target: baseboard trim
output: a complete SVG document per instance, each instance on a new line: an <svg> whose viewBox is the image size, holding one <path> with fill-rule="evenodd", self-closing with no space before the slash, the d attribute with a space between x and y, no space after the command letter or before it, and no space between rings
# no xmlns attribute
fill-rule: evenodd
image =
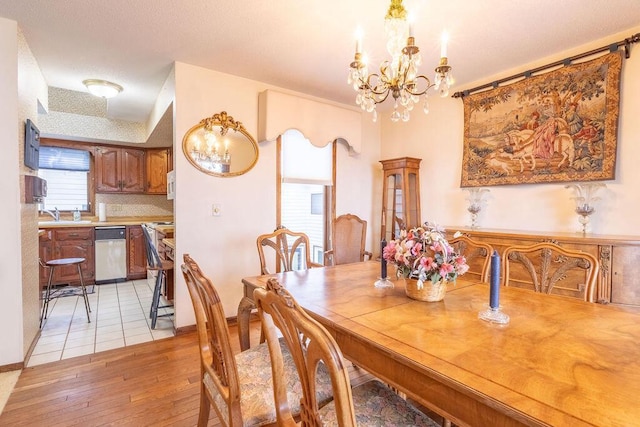
<svg viewBox="0 0 640 427"><path fill-rule="evenodd" d="M34 350L41 335L41 329L38 329L38 330L28 349L24 359L24 362L22 363L23 367L26 366Z"/></svg>
<svg viewBox="0 0 640 427"><path fill-rule="evenodd" d="M196 324L180 327L175 329L175 334L180 335L196 331ZM229 326L233 326L237 324L237 316L233 316L226 319ZM251 313L250 318L251 322L255 321L259 321L259 317L258 317L257 313Z"/></svg>
<svg viewBox="0 0 640 427"><path fill-rule="evenodd" d="M182 327L176 328L175 330L175 334L176 336L185 334L190 333L196 331L196 325L194 324L195 325L190 325Z"/></svg>
<svg viewBox="0 0 640 427"><path fill-rule="evenodd" d="M19 362L17 363L9 364L0 366L0 373L7 372L24 369L24 362Z"/></svg>

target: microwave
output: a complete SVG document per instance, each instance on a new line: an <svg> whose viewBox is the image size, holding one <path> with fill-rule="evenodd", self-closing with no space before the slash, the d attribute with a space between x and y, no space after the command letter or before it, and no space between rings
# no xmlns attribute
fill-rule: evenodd
<svg viewBox="0 0 640 427"><path fill-rule="evenodd" d="M167 199L170 200L174 200L175 198L175 170L174 170L167 172Z"/></svg>

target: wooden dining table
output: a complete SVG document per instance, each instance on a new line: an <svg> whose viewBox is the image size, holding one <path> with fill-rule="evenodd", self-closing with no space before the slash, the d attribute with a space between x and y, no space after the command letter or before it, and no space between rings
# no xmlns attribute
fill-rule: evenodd
<svg viewBox="0 0 640 427"><path fill-rule="evenodd" d="M511 317L507 326L479 320L478 313L488 307L489 285L460 279L450 286L442 302L424 302L408 299L399 281L393 289L379 290L373 286L380 272L379 263L373 261L246 278L242 280L245 293L249 298L256 287L264 287L269 277L275 277L287 288L306 311L331 332L347 359L400 390L426 407L461 426L640 426L640 313L566 297L547 295L512 287L501 288L500 297L501 310Z"/></svg>

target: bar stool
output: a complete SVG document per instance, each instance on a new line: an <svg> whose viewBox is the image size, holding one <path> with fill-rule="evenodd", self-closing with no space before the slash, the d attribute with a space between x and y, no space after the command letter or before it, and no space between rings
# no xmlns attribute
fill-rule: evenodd
<svg viewBox="0 0 640 427"><path fill-rule="evenodd" d="M162 285L166 283L166 278L167 272L172 272L174 268L174 263L170 260L164 260L160 258L156 248L153 243L151 237L151 231L143 223L142 228L145 238L147 257L147 264L148 269L156 272L156 278L150 311L151 329L155 329L158 317L169 317L174 315L174 312L167 312L159 314L159 309L172 308L175 306L170 303L162 305L160 300Z"/></svg>
<svg viewBox="0 0 640 427"><path fill-rule="evenodd" d="M52 294L51 288L55 268L67 266L76 265L77 267L80 280L81 293L84 300L88 321L90 324L90 317L89 313L91 312L86 288L84 284L81 267L81 264L85 262L85 258L64 258L60 259L53 259L43 263L44 266L50 269L48 281L43 304L42 313L40 320L40 328L42 328L43 321L47 318L50 299L58 298L64 295L55 292ZM63 296L66 296L70 294L67 294Z"/></svg>

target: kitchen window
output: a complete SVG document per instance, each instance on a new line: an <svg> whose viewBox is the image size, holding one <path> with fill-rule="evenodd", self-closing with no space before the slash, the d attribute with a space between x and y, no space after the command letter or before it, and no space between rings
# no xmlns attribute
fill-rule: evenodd
<svg viewBox="0 0 640 427"><path fill-rule="evenodd" d="M83 150L50 146L40 146L38 176L47 181L47 195L41 209L65 211L89 211L89 185L90 163L90 152Z"/></svg>

